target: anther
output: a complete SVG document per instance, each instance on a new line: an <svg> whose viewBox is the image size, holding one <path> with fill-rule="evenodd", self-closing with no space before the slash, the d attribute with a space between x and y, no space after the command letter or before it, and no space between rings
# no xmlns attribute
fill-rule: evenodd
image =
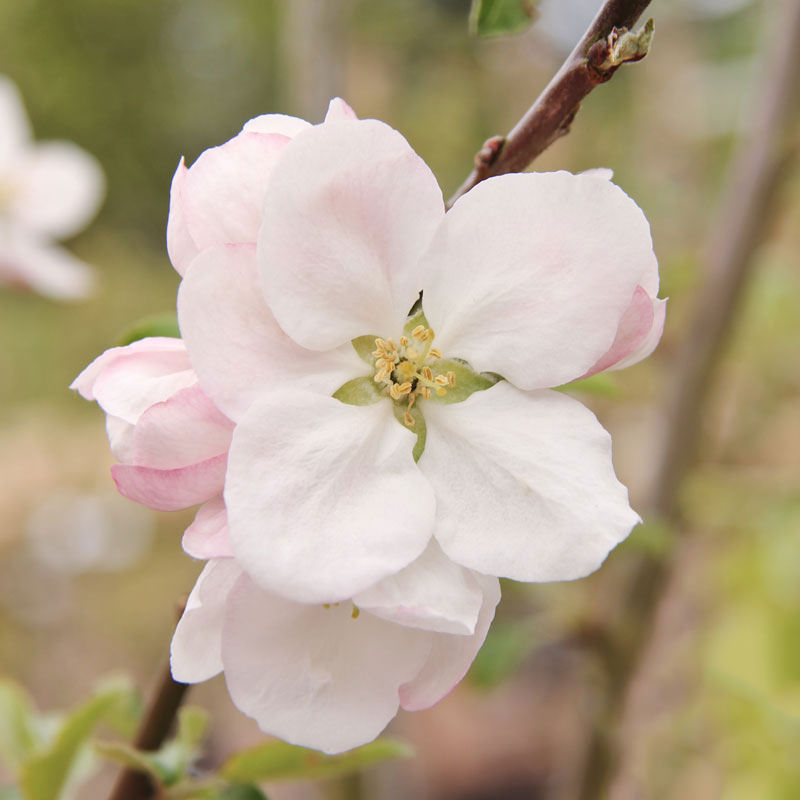
<svg viewBox="0 0 800 800"><path fill-rule="evenodd" d="M454 371L448 371L446 375L448 382L449 386L453 388L456 384L456 377Z"/></svg>
<svg viewBox="0 0 800 800"><path fill-rule="evenodd" d="M360 613L360 609L354 603L353 608L351 614L351 618L353 619L357 619Z"/></svg>
<svg viewBox="0 0 800 800"><path fill-rule="evenodd" d="M431 348L429 352L430 357L435 359L439 359L443 356L442 355L441 351L437 348Z"/></svg>
<svg viewBox="0 0 800 800"><path fill-rule="evenodd" d="M407 411L404 414L404 421L407 427L414 427L415 421L412 415Z"/></svg>
<svg viewBox="0 0 800 800"><path fill-rule="evenodd" d="M400 346L403 347L407 347L409 343L409 339L405 336L401 336L399 340Z"/></svg>
<svg viewBox="0 0 800 800"><path fill-rule="evenodd" d="M437 374L434 379L435 383L441 386L447 386L449 383L448 377L442 374Z"/></svg>
<svg viewBox="0 0 800 800"><path fill-rule="evenodd" d="M443 387L439 386L436 391L437 395L438 396L442 397L447 394L447 390Z"/></svg>
<svg viewBox="0 0 800 800"><path fill-rule="evenodd" d="M425 330L424 326L418 325L413 329L412 333L412 337L416 339L420 339Z"/></svg>

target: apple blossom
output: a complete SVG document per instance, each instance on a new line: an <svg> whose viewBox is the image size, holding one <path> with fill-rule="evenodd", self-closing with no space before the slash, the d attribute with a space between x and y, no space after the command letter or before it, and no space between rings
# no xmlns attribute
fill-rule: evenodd
<svg viewBox="0 0 800 800"><path fill-rule="evenodd" d="M95 159L72 143L57 141L35 144L31 142L30 126L15 86L6 78L0 76L0 282L23 285L54 299L73 300L87 296L93 287L90 267L56 245L52 241L73 235L83 228L99 208L104 189L103 173Z"/></svg>

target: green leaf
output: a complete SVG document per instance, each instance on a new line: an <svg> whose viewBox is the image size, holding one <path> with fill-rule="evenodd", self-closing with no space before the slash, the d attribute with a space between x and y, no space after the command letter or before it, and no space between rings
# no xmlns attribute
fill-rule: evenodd
<svg viewBox="0 0 800 800"><path fill-rule="evenodd" d="M54 739L47 748L26 760L20 772L20 786L26 800L57 800L86 744L89 737L98 723L105 721L118 727L129 728L138 711L138 700L130 683L124 680L113 680L99 688L93 698L68 715L63 721Z"/></svg>
<svg viewBox="0 0 800 800"><path fill-rule="evenodd" d="M469 680L476 685L487 690L500 684L511 675L536 646L537 640L529 626L518 624L498 624L496 621L490 630L469 671Z"/></svg>
<svg viewBox="0 0 800 800"><path fill-rule="evenodd" d="M381 762L392 759L409 757L414 753L408 745L400 741L384 738L342 754L330 756L311 750L279 741L272 741L234 755L220 769L219 775L234 782L255 782L294 779L313 780L341 776L360 771Z"/></svg>
<svg viewBox="0 0 800 800"><path fill-rule="evenodd" d="M599 372L587 378L577 380L556 388L560 391L580 392L588 395L612 398L618 397L620 393L619 386L615 376L607 372Z"/></svg>
<svg viewBox="0 0 800 800"><path fill-rule="evenodd" d="M118 346L124 346L148 337L165 337L180 338L177 316L175 312L165 312L160 314L149 316L135 323L119 337Z"/></svg>
<svg viewBox="0 0 800 800"><path fill-rule="evenodd" d="M539 0L473 0L470 12L469 25L471 34L485 37L518 34L528 29L538 15L537 8Z"/></svg>
<svg viewBox="0 0 800 800"><path fill-rule="evenodd" d="M412 451L413 457L416 463L421 456L424 450L426 440L427 430L425 419L418 405L414 405L409 412L415 423L413 427L406 426L404 416L408 408L406 402L393 402L392 405L394 415L398 422L412 432L417 434L417 438Z"/></svg>
<svg viewBox="0 0 800 800"><path fill-rule="evenodd" d="M364 376L348 381L333 393L333 397L344 403L359 406L370 405L387 396L382 392L383 386L377 385L371 376Z"/></svg>
<svg viewBox="0 0 800 800"><path fill-rule="evenodd" d="M461 402L477 391L485 390L495 385L502 378L491 373L475 373L467 363L459 359L440 359L430 363L430 367L434 374L446 374L453 371L455 378L455 386L446 388L448 393L439 397L433 390L430 398L426 398L424 402L434 402L442 404L448 404Z"/></svg>
<svg viewBox="0 0 800 800"><path fill-rule="evenodd" d="M233 784L223 789L216 797L215 800L268 800L267 796L257 787L251 784Z"/></svg>
<svg viewBox="0 0 800 800"><path fill-rule="evenodd" d="M118 742L95 742L95 748L99 754L108 759L149 774L162 786L167 787L174 786L184 779L189 768L198 757L200 745L205 735L208 723L208 715L203 709L187 706L179 710L177 735L165 743L159 750L152 752L139 750L127 744Z"/></svg>
<svg viewBox="0 0 800 800"><path fill-rule="evenodd" d="M0 760L15 772L35 748L41 744L35 728L35 711L29 696L21 687L9 680L0 680Z"/></svg>

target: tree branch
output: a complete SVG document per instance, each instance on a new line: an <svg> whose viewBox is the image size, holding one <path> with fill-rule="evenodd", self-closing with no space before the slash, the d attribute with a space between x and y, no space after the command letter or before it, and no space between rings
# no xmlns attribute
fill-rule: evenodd
<svg viewBox="0 0 800 800"><path fill-rule="evenodd" d="M651 0L606 0L585 34L545 89L506 137L492 137L475 156L475 168L448 203L448 208L461 196L487 177L523 170L551 144L567 133L581 101L597 86L609 80L622 62L640 60L646 53L652 31L650 26L641 36L628 33Z"/></svg>
<svg viewBox="0 0 800 800"><path fill-rule="evenodd" d="M165 741L189 687L173 680L168 662L162 672L156 691L151 700L133 744L136 749L147 751L157 751ZM126 767L120 774L108 800L150 800L154 795L154 788L150 777L144 773ZM180 604L177 616L181 616L185 607L185 601Z"/></svg>
<svg viewBox="0 0 800 800"><path fill-rule="evenodd" d="M800 2L785 0L783 12L768 43L764 75L756 94L757 102L749 135L741 145L729 169L727 187L708 238L705 255L708 271L698 296L691 324L668 382L673 392L667 403L664 437L657 462L652 494L646 510L679 530L681 521L678 501L680 484L696 460L711 381L735 319L736 311L754 264L753 257L768 222L788 156L795 150L787 135L792 113L797 110L800 81ZM613 674L609 674L604 718L591 735L581 797L585 800L607 797L616 762L613 739L640 661L649 642L656 613L672 570L671 561L642 557L622 601L627 629L611 635Z"/></svg>

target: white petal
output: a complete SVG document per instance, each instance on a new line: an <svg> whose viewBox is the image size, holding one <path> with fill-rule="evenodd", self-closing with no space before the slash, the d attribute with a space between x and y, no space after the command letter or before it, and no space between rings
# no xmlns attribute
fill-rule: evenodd
<svg viewBox="0 0 800 800"><path fill-rule="evenodd" d="M181 544L185 552L195 558L203 559L216 558L231 558L233 554L230 547L230 541L227 520L227 514L223 499L221 495L208 501L200 506L191 525L184 532Z"/></svg>
<svg viewBox="0 0 800 800"><path fill-rule="evenodd" d="M242 574L240 567L231 558L208 561L188 598L185 610L176 628L171 645L171 669L174 680L183 683L194 683L207 680L222 671L221 643L225 607L229 592Z"/></svg>
<svg viewBox="0 0 800 800"><path fill-rule="evenodd" d="M473 573L449 560L435 541L431 541L421 556L406 568L355 596L352 601L360 608L384 619L404 625L442 633L473 635L483 600L483 593Z"/></svg>
<svg viewBox="0 0 800 800"><path fill-rule="evenodd" d="M64 238L81 230L98 211L106 188L103 171L95 158L75 145L67 142L49 142L30 148L16 170L17 183L9 213L30 231L55 238Z"/></svg>
<svg viewBox="0 0 800 800"><path fill-rule="evenodd" d="M241 418L256 397L277 385L284 387L289 383L330 395L348 380L366 369L349 343L331 352L321 353L301 348L281 330L264 301L256 273L254 247L247 245L229 245L205 250L194 260L179 289L178 310L181 331L203 388L222 411L235 420Z"/></svg>
<svg viewBox="0 0 800 800"><path fill-rule="evenodd" d="M389 401L359 407L347 405L331 397L306 392L286 390L273 392L255 401L234 432L229 458L225 495L233 552L251 577L266 589L301 602L324 603L346 599L405 567L422 553L431 537L434 514L434 494L412 459L414 436L394 419Z"/></svg>
<svg viewBox="0 0 800 800"><path fill-rule="evenodd" d="M412 681L400 688L401 707L410 711L422 710L435 704L450 692L465 675L485 639L495 613L495 609L500 600L500 582L495 578L473 573L482 591L482 604L474 633L469 636L443 635L434 637L429 658L419 675Z"/></svg>
<svg viewBox="0 0 800 800"><path fill-rule="evenodd" d="M654 298L653 303L653 324L648 333L634 351L608 368L610 370L616 370L626 368L637 363L650 355L656 348L661 338L664 329L667 299Z"/></svg>
<svg viewBox="0 0 800 800"><path fill-rule="evenodd" d="M78 259L66 250L41 240L26 232L17 231L0 245L0 281L31 288L43 296L62 301L82 300L92 294L94 286L94 277L91 267Z"/></svg>
<svg viewBox="0 0 800 800"><path fill-rule="evenodd" d="M553 581L582 577L597 569L611 548L626 537L639 518L628 505L627 490L615 477L611 456L611 439L590 411L575 400L555 391L523 392L502 381L490 389L472 394L465 402L444 406L426 405L427 440L419 465L436 490L437 518L435 534L444 551L455 561L482 573L526 581Z"/></svg>
<svg viewBox="0 0 800 800"><path fill-rule="evenodd" d="M255 243L261 221L263 196L272 168L290 140L284 135L244 132L220 146L205 150L189 170L182 187L183 211L192 239L199 249L220 244L244 242Z"/></svg>
<svg viewBox="0 0 800 800"><path fill-rule="evenodd" d="M353 619L351 602L326 609L319 605L302 605L267 594L243 576L230 595L223 634L223 661L228 689L236 706L255 720L264 731L293 743L335 754L373 740L398 711L398 688L416 677L428 655L432 634L379 620L366 612Z"/></svg>
<svg viewBox="0 0 800 800"><path fill-rule="evenodd" d="M400 134L376 120L330 122L310 129L291 141L275 168L265 196L264 221L259 236L258 260L268 302L282 328L301 345L318 351L333 348L361 335L397 336L421 286L418 262L444 212L441 194L433 174Z"/></svg>
<svg viewBox="0 0 800 800"><path fill-rule="evenodd" d="M173 177L170 189L170 201L167 225L166 238L167 251L173 266L180 275L184 274L192 260L198 253L197 247L191 235L186 218L185 184L188 172L182 156Z"/></svg>
<svg viewBox="0 0 800 800"><path fill-rule="evenodd" d="M346 101L339 97L335 97L330 101L324 122L326 123L338 121L355 120L358 118L355 112Z"/></svg>
<svg viewBox="0 0 800 800"><path fill-rule="evenodd" d="M279 114L265 114L254 118L248 121L243 127L242 132L273 134L279 134L291 138L310 127L310 123L297 117Z"/></svg>
<svg viewBox="0 0 800 800"><path fill-rule="evenodd" d="M424 260L427 272L423 304L428 321L437 332L437 346L450 356L467 359L476 370L496 372L522 389L557 386L582 376L611 345L638 283L647 288L657 270L648 225L640 209L616 186L604 178L560 172L505 175L484 181L460 199L447 215Z"/></svg>
<svg viewBox="0 0 800 800"><path fill-rule="evenodd" d="M19 93L16 87L8 78L0 75L0 166L4 171L13 164L24 150L31 137L30 125Z"/></svg>

